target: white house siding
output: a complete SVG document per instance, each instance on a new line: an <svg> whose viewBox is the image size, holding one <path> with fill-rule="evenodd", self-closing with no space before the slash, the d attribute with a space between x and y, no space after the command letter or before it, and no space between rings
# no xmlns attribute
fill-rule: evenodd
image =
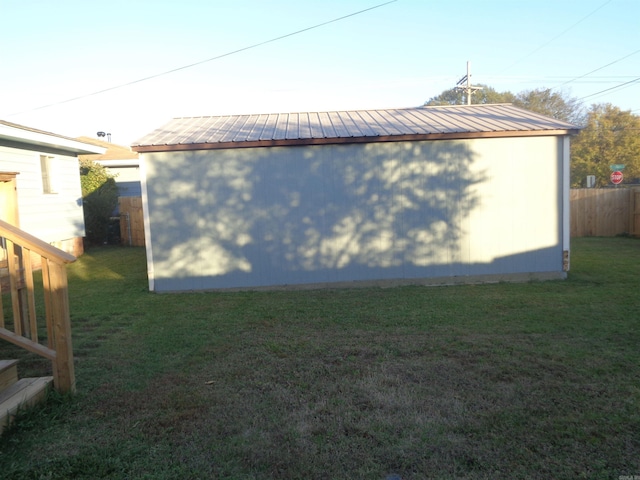
<svg viewBox="0 0 640 480"><path fill-rule="evenodd" d="M83 237L85 233L78 162L76 157L0 146L0 171L20 172L16 178L20 227L29 233L51 243ZM57 193L49 194L43 193L40 159L40 154L55 157L55 183Z"/></svg>
<svg viewBox="0 0 640 480"><path fill-rule="evenodd" d="M108 167L110 173L115 176L115 180L118 190L119 196L132 197L141 197L140 176L140 170L138 166L110 166L105 162L100 162L104 165Z"/></svg>
<svg viewBox="0 0 640 480"><path fill-rule="evenodd" d="M167 291L308 284L380 280L415 280L428 278L522 274L550 274L562 277L562 180L563 137L534 137L252 148L151 153L142 153L150 289Z"/></svg>

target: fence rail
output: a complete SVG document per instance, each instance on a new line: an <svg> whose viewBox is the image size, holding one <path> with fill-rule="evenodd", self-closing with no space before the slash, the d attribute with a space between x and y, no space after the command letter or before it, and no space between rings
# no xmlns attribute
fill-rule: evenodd
<svg viewBox="0 0 640 480"><path fill-rule="evenodd" d="M75 379L72 348L66 264L76 261L74 256L60 250L6 222L0 220L0 338L41 356L51 361L55 388L61 392L75 392ZM36 309L36 297L33 272L34 263L41 265L42 273L42 291L44 307L44 318L42 324L46 324L46 345L40 342L39 321ZM6 320L4 310L3 293L9 294L12 314ZM32 262L32 257L37 257L39 262Z"/></svg>
<svg viewBox="0 0 640 480"><path fill-rule="evenodd" d="M570 193L571 220L570 231L572 237L597 236L613 236L625 234L640 236L640 189L613 188L611 189L572 189Z"/></svg>

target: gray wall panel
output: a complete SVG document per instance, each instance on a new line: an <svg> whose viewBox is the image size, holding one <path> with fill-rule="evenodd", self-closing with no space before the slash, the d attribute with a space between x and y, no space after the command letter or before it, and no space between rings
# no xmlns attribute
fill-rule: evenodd
<svg viewBox="0 0 640 480"><path fill-rule="evenodd" d="M150 222L150 241L156 290L186 290L431 277L562 271L560 232L561 151L556 137L494 139L258 148L144 154Z"/></svg>

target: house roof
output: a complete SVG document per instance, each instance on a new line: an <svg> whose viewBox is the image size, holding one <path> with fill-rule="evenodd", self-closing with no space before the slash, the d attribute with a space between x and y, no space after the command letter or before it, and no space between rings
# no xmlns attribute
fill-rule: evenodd
<svg viewBox="0 0 640 480"><path fill-rule="evenodd" d="M103 154L83 155L80 156L81 159L85 157L95 161L103 162L107 165L113 163L124 160L138 160L138 152L132 151L130 147L116 144L110 142L83 136L76 139L79 141L97 146L107 149Z"/></svg>
<svg viewBox="0 0 640 480"><path fill-rule="evenodd" d="M138 152L294 145L303 145L337 143L350 143L490 137L576 134L579 128L575 125L518 108L510 104L437 106L397 109L240 115L175 118L133 144L133 150Z"/></svg>
<svg viewBox="0 0 640 480"><path fill-rule="evenodd" d="M19 148L31 148L62 152L75 155L92 153L95 154L104 153L105 149L98 146L85 143L72 138L17 124L0 120L0 145L9 146Z"/></svg>

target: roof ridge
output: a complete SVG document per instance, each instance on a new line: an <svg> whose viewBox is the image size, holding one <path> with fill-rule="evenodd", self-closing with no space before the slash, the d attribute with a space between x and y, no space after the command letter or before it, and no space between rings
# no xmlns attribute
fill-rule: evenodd
<svg viewBox="0 0 640 480"><path fill-rule="evenodd" d="M492 104L451 105L426 105L403 107L375 108L340 109L320 110L281 111L244 113L230 114L181 116L173 117L172 120L203 119L225 117L245 117L267 115L290 115L313 114L321 114L347 112L369 112L392 111L401 111L427 109L452 108L460 108L479 107L512 106L515 108L521 108L513 105L513 103L496 103Z"/></svg>
<svg viewBox="0 0 640 480"><path fill-rule="evenodd" d="M459 108L480 107L484 107L507 106L512 106L515 108L521 108L516 106L511 102L504 102L500 103L495 103L473 104L468 105L464 104L457 105L459 104L439 105L424 105L418 108L427 108L431 109L442 108Z"/></svg>

